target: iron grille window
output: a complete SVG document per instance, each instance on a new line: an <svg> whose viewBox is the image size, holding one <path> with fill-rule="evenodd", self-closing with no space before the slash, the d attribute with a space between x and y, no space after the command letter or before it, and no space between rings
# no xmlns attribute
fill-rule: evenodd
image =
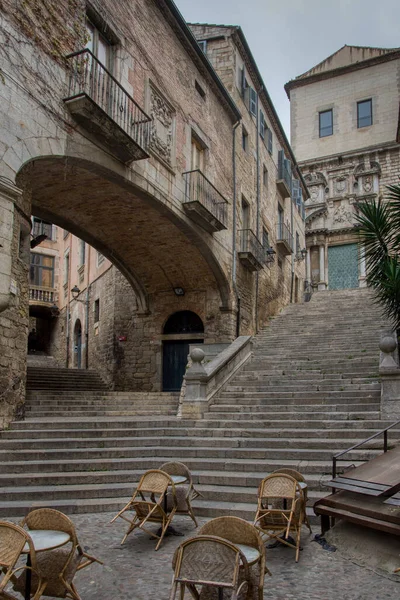
<svg viewBox="0 0 400 600"><path fill-rule="evenodd" d="M372 99L367 100L358 102L357 105L357 127L360 128L366 127L372 125L373 120L372 119Z"/></svg>
<svg viewBox="0 0 400 600"><path fill-rule="evenodd" d="M34 253L31 253L30 258L30 268L29 279L31 285L51 288L54 287L54 257L46 255Z"/></svg>
<svg viewBox="0 0 400 600"><path fill-rule="evenodd" d="M333 135L333 112L331 108L330 110L319 112L319 137L325 137Z"/></svg>

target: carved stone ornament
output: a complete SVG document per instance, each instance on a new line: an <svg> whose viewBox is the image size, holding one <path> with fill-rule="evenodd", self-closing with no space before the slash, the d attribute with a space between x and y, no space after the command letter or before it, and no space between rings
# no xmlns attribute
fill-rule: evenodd
<svg viewBox="0 0 400 600"><path fill-rule="evenodd" d="M335 184L335 190L337 194L342 194L346 191L347 185L346 179L344 177L340 177L336 179Z"/></svg>
<svg viewBox="0 0 400 600"><path fill-rule="evenodd" d="M310 198L312 202L317 202L319 198L319 190L317 186L314 186L309 188L310 192Z"/></svg>
<svg viewBox="0 0 400 600"><path fill-rule="evenodd" d="M363 188L366 193L368 193L372 190L373 186L373 181L372 176L364 176L363 179Z"/></svg>
<svg viewBox="0 0 400 600"><path fill-rule="evenodd" d="M337 208L336 209L333 214L333 223L337 223L341 224L344 223L348 223L348 224L352 223L353 218L353 214L351 210L349 210L349 208L342 204Z"/></svg>
<svg viewBox="0 0 400 600"><path fill-rule="evenodd" d="M150 149L163 161L172 166L173 159L174 123L175 111L165 98L150 84L150 115L152 119L149 144Z"/></svg>

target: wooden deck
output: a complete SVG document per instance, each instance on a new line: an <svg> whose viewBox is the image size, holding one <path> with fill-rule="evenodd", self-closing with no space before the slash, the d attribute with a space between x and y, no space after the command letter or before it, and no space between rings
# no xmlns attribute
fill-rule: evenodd
<svg viewBox="0 0 400 600"><path fill-rule="evenodd" d="M400 446L399 446L340 476L331 481L327 485L340 490L316 502L314 506L314 513L321 516L321 526L323 533L330 528L331 519L343 519L370 528L400 536Z"/></svg>

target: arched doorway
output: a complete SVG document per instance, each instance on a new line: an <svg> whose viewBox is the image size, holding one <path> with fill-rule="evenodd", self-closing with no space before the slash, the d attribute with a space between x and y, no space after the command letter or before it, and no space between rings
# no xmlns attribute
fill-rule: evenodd
<svg viewBox="0 0 400 600"><path fill-rule="evenodd" d="M82 368L82 328L80 319L77 319L75 323L74 330L74 367L80 369Z"/></svg>
<svg viewBox="0 0 400 600"><path fill-rule="evenodd" d="M180 311L171 315L165 324L163 331L164 336L171 336L171 340L167 338L163 340L163 391L180 391L186 367L190 344L199 344L203 343L203 338L197 334L204 334L204 326L200 317L195 313L191 311Z"/></svg>

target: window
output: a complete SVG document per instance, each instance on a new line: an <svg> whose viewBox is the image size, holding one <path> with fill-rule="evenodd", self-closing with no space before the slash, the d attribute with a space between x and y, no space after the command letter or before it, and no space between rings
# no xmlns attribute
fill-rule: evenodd
<svg viewBox="0 0 400 600"><path fill-rule="evenodd" d="M34 238L40 235L46 235L48 240L53 240L53 228L51 223L40 219L36 217L32 217L32 234Z"/></svg>
<svg viewBox="0 0 400 600"><path fill-rule="evenodd" d="M201 40L203 41L198 41L198 43L202 51L206 54L207 52L207 41L205 40Z"/></svg>
<svg viewBox="0 0 400 600"><path fill-rule="evenodd" d="M31 253L30 258L30 264L29 281L30 285L50 288L54 288L54 257L35 253Z"/></svg>
<svg viewBox="0 0 400 600"><path fill-rule="evenodd" d="M264 115L262 111L260 109L260 121L259 130L260 136L264 141L265 139L266 131L267 127Z"/></svg>
<svg viewBox="0 0 400 600"><path fill-rule="evenodd" d="M265 165L263 165L263 184L264 188L268 189L268 171Z"/></svg>
<svg viewBox="0 0 400 600"><path fill-rule="evenodd" d="M296 230L296 256L299 256L301 251L300 250L300 237L298 232Z"/></svg>
<svg viewBox="0 0 400 600"><path fill-rule="evenodd" d="M357 127L360 128L366 127L372 125L372 100L368 98L368 100L357 102Z"/></svg>
<svg viewBox="0 0 400 600"><path fill-rule="evenodd" d="M64 239L69 235L69 231L65 229L63 231L63 239Z"/></svg>
<svg viewBox="0 0 400 600"><path fill-rule="evenodd" d="M283 229L284 223L284 211L282 207L278 203L278 238L279 240L283 239L283 235L284 233Z"/></svg>
<svg viewBox="0 0 400 600"><path fill-rule="evenodd" d="M272 154L273 152L273 138L271 129L267 128L267 148L269 153Z"/></svg>
<svg viewBox="0 0 400 600"><path fill-rule="evenodd" d="M82 240L80 240L79 249L79 267L83 266L85 263L86 245L84 241Z"/></svg>
<svg viewBox="0 0 400 600"><path fill-rule="evenodd" d="M269 239L269 235L268 231L264 228L263 229L262 243L265 251L266 250L270 247Z"/></svg>
<svg viewBox="0 0 400 600"><path fill-rule="evenodd" d="M206 96L206 93L196 79L195 84L195 88L199 94L204 100Z"/></svg>
<svg viewBox="0 0 400 600"><path fill-rule="evenodd" d="M331 108L330 110L319 112L319 137L325 137L329 136L333 134L333 112Z"/></svg>
<svg viewBox="0 0 400 600"><path fill-rule="evenodd" d="M64 276L63 280L64 282L64 286L66 286L68 285L69 277L69 268L70 260L69 251L67 251L64 256Z"/></svg>
<svg viewBox="0 0 400 600"><path fill-rule="evenodd" d="M249 204L246 199L242 195L242 230L246 230L250 228L250 208Z"/></svg>
<svg viewBox="0 0 400 600"><path fill-rule="evenodd" d="M94 323L95 323L99 322L100 316L100 300L98 299L96 299L94 303Z"/></svg>
<svg viewBox="0 0 400 600"><path fill-rule="evenodd" d="M100 267L103 263L105 259L104 255L99 252L97 252L97 267Z"/></svg>
<svg viewBox="0 0 400 600"><path fill-rule="evenodd" d="M249 151L248 150L248 134L244 126L242 126L242 147L245 152Z"/></svg>
<svg viewBox="0 0 400 600"><path fill-rule="evenodd" d="M249 87L249 110L252 115L257 116L257 94L255 90L251 87Z"/></svg>
<svg viewBox="0 0 400 600"><path fill-rule="evenodd" d="M198 139L192 135L191 150L191 170L199 170L204 172L205 168L205 149Z"/></svg>
<svg viewBox="0 0 400 600"><path fill-rule="evenodd" d="M97 28L93 24L88 18L86 21L86 27L88 39L86 46L98 60L103 66L110 70L111 68L111 44L105 39Z"/></svg>

